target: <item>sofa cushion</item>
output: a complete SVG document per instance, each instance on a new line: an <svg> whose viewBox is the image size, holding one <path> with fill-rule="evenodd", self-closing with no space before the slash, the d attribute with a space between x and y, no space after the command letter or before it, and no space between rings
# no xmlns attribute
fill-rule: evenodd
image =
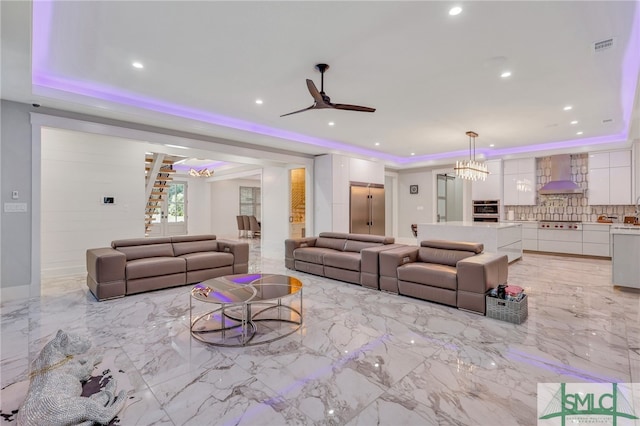
<svg viewBox="0 0 640 426"><path fill-rule="evenodd" d="M357 252L359 253L362 249L381 246L383 245L382 243L368 242L359 241L355 240L347 240L345 246L344 251L349 252Z"/></svg>
<svg viewBox="0 0 640 426"><path fill-rule="evenodd" d="M324 254L324 265L344 269L360 272L361 256L359 252L337 252L333 251Z"/></svg>
<svg viewBox="0 0 640 426"><path fill-rule="evenodd" d="M394 237L383 236L367 234L346 234L346 239L350 240L375 243L384 244L393 244L395 241Z"/></svg>
<svg viewBox="0 0 640 426"><path fill-rule="evenodd" d="M347 240L344 238L330 238L319 236L316 240L315 247L320 248L327 248L335 250L343 251Z"/></svg>
<svg viewBox="0 0 640 426"><path fill-rule="evenodd" d="M454 290L457 290L457 281L456 268L448 265L414 262L400 266L397 270L399 280L437 287Z"/></svg>
<svg viewBox="0 0 640 426"><path fill-rule="evenodd" d="M186 271L192 271L230 266L234 264L234 255L230 253L218 252L199 252L195 253L188 253L177 257L185 259L186 263Z"/></svg>
<svg viewBox="0 0 640 426"><path fill-rule="evenodd" d="M179 256L190 253L203 252L218 252L218 242L214 239L207 239L205 240L178 242L173 242L173 248L175 256Z"/></svg>
<svg viewBox="0 0 640 426"><path fill-rule="evenodd" d="M128 262L134 260L146 258L165 257L172 257L174 256L172 244L168 243L162 244L153 244L137 246L121 247L115 249L125 254Z"/></svg>
<svg viewBox="0 0 640 426"><path fill-rule="evenodd" d="M455 241L443 240L425 240L420 243L420 247L429 247L434 248L451 250L468 251L477 254L481 253L483 251L484 247L482 243L472 242Z"/></svg>
<svg viewBox="0 0 640 426"><path fill-rule="evenodd" d="M336 253L333 249L313 247L302 247L294 250L293 255L295 260L299 260L305 262L323 265L323 258L326 253Z"/></svg>
<svg viewBox="0 0 640 426"><path fill-rule="evenodd" d="M428 247L420 247L418 251L418 261L421 262L454 266L461 260L475 255L475 253L468 251L453 250Z"/></svg>
<svg viewBox="0 0 640 426"><path fill-rule="evenodd" d="M172 257L149 257L128 261L125 267L127 280L141 278L175 274L186 272L186 264L185 259Z"/></svg>

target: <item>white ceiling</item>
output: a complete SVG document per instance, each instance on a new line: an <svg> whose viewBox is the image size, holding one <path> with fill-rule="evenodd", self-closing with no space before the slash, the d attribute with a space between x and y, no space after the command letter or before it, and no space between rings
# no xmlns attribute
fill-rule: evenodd
<svg viewBox="0 0 640 426"><path fill-rule="evenodd" d="M183 130L274 148L316 155L331 152L348 152L369 158L378 158L393 167L411 167L441 158L450 161L468 156L467 129L478 132L477 153L488 156L565 147L584 147L595 143L630 141L631 119L640 120L636 104L640 59L640 4L634 1L570 2L541 1L409 2L270 2L94 1L90 2L2 2L2 98ZM304 79L311 78L320 88L320 75L313 66L320 62L331 64L325 76L325 90L334 102L377 107L376 113L329 110L315 110L280 118L284 114L313 104ZM594 54L593 42L615 37L614 47ZM33 53L30 48L31 6L34 12ZM463 7L462 13L453 17L447 13L455 4ZM135 60L145 65L141 70L131 66ZM499 77L504 70L513 72L510 78Z"/></svg>

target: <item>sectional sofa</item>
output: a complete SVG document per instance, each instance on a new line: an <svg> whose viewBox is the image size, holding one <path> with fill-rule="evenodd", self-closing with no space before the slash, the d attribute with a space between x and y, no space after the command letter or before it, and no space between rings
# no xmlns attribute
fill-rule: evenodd
<svg viewBox="0 0 640 426"><path fill-rule="evenodd" d="M97 300L103 300L143 292L199 282L208 279L225 275L247 273L249 252L248 243L216 239L216 235L196 235L115 240L110 247L88 249L86 253L87 285Z"/></svg>
<svg viewBox="0 0 640 426"><path fill-rule="evenodd" d="M422 241L420 246L394 244L394 239L389 237L345 233L323 232L316 237L285 240L285 264L287 268L361 285L367 287L444 304L485 315L485 294L490 289L507 282L508 272L507 255L488 253L483 253L483 243L430 240Z"/></svg>
<svg viewBox="0 0 640 426"><path fill-rule="evenodd" d="M285 266L290 269L309 273L356 284L375 289L379 289L379 252L403 246L394 242L394 238L374 235L331 232L323 232L317 237L290 239L285 240Z"/></svg>
<svg viewBox="0 0 640 426"><path fill-rule="evenodd" d="M483 244L479 243L436 240L424 240L418 246L407 246L380 253L380 289L386 291L453 306L485 315L485 296L487 291L507 282L508 274L508 263L507 254L483 253Z"/></svg>

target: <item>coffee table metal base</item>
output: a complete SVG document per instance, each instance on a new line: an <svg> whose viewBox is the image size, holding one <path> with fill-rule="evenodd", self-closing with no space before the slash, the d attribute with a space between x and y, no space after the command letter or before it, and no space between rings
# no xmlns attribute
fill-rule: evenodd
<svg viewBox="0 0 640 426"><path fill-rule="evenodd" d="M278 298L261 297L251 298L243 302L223 303L219 300L209 300L198 297L190 297L190 332L194 338L204 343L216 346L236 347L265 344L278 340L294 333L299 330L303 322L302 305L302 287L301 283L296 291ZM195 314L194 309L203 302L208 304L215 303L218 308ZM267 284L272 289L284 284L270 282ZM289 304L295 300L299 300L299 309ZM279 276L269 275L270 280Z"/></svg>

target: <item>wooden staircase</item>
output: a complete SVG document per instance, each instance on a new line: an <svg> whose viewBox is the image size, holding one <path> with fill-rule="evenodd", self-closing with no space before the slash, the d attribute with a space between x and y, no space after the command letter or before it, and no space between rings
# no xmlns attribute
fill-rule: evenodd
<svg viewBox="0 0 640 426"><path fill-rule="evenodd" d="M169 183L172 179L171 175L176 172L173 168L173 161L165 158L165 154L160 154L154 153L152 157L145 157L145 176L146 184L145 197L147 200L145 211L145 235L148 236L153 224L153 217L157 209L161 207L162 203L166 198L169 192Z"/></svg>

